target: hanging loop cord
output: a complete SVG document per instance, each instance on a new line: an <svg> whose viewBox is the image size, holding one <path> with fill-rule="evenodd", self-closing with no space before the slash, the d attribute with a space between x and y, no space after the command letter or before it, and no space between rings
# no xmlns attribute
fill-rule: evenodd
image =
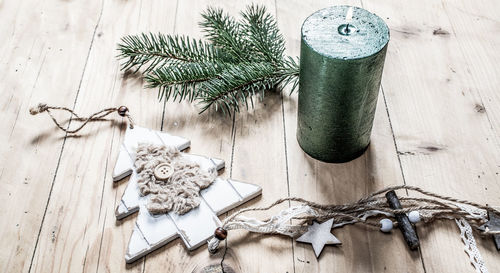
<svg viewBox="0 0 500 273"><path fill-rule="evenodd" d="M120 116L125 117L129 120L129 125L132 130L134 128L134 124L132 118L129 113L129 109L125 106L116 107L112 108L107 108L99 111L93 114L88 117L81 117L72 110L66 107L49 106L44 103L39 103L37 106L31 107L29 111L31 115L36 115L45 112L47 112L57 127L63 131L69 134L73 134L79 131L91 121L95 121L100 120L113 112L117 112ZM73 120L81 121L82 123L80 126L72 130L62 127L61 125L52 114L51 110L61 110L69 112L71 115L70 120L74 115L75 119Z"/></svg>

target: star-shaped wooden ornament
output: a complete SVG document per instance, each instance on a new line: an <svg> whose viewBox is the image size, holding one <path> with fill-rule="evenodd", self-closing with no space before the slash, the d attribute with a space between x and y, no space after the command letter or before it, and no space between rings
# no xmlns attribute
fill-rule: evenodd
<svg viewBox="0 0 500 273"><path fill-rule="evenodd" d="M218 178L207 188L200 192L201 201L199 206L182 215L177 214L171 211L165 214L152 215L146 207L149 197L141 195L137 182L137 175L134 165L138 143L148 143L160 145L174 146L181 150L188 148L191 142L187 139L170 135L166 133L136 126L132 129L127 129L123 143L120 147L120 150L113 173L113 180L118 181L130 175L130 179L115 213L118 220L140 211L131 236L125 258L126 262L130 263L163 246L180 236L187 248L192 250L204 244L213 234L216 228L221 226L221 222L217 216L261 194L261 188L256 185L237 181ZM183 153L188 159L199 164L200 168L211 172L224 168L224 160Z"/></svg>
<svg viewBox="0 0 500 273"><path fill-rule="evenodd" d="M342 243L331 233L331 229L333 224L334 218L326 221L320 224L314 221L312 225L308 227L308 231L295 240L295 241L306 243L311 243L317 259L321 253L323 249L325 244L338 245Z"/></svg>
<svg viewBox="0 0 500 273"><path fill-rule="evenodd" d="M484 231L486 230L495 231L500 231L500 216L490 211L488 211L488 215L489 221L487 222L478 229L480 229ZM500 235L493 235L494 242L496 247L499 252L500 250Z"/></svg>

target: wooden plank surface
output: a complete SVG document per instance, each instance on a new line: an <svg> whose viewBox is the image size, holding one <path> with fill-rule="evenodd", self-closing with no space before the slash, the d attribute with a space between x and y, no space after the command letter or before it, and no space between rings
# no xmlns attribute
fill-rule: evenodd
<svg viewBox="0 0 500 273"><path fill-rule="evenodd" d="M361 6L382 16L392 30L370 148L362 157L346 164L325 164L312 159L301 150L295 139L297 96L271 94L251 110L227 118L212 111L199 116L196 107L187 103L158 103L155 90L144 90L141 78L121 73L116 57L116 44L123 35L146 31L185 34L201 38L199 26L200 12L210 5L220 7L235 15L251 1L123 1L113 0L91 1L6 1L0 2L0 32L2 55L0 59L1 98L0 119L5 128L0 133L0 209L0 233L3 239L0 255L0 272L197 272L205 266L218 263L221 256L209 256L205 246L189 253L179 239L130 265L125 264L123 256L135 221L134 215L117 222L113 214L128 181L112 183L111 174L126 125L116 115L109 118L116 121L91 123L78 137L68 137L54 129L48 116L33 117L28 114L29 107L41 102L70 107L85 115L102 108L124 104L128 106L137 124L188 138L193 142L190 152L225 159L226 168L222 176L259 184L263 189L263 195L245 206L262 206L284 196L298 196L324 203L342 203L352 201L370 192L392 185L416 185L444 194L495 205L500 205L499 163L500 97L497 91L500 82L499 23L500 4L492 0L478 2L469 0L451 1L304 1L264 0L255 2L263 4L277 17L279 26L287 41L287 55L299 55L300 27L306 17L320 8L345 3ZM460 240L458 228L453 222L445 222L418 229L422 251L409 252L400 233L385 234L362 226L350 226L332 231L344 244L339 247L327 246L317 261L310 246L282 237L248 235L245 231L230 233L226 261L238 272L473 272ZM491 273L500 268L500 261L492 241L478 238L479 248ZM276 212L293 204L283 204Z"/></svg>
<svg viewBox="0 0 500 273"><path fill-rule="evenodd" d="M45 234L46 238L40 237L40 231L44 226L48 231L59 227L47 225L44 220L46 215L59 212L48 210L47 204L53 193L53 187L57 178L61 153L65 145L64 135L54 129L49 119L30 116L27 110L39 102L43 102L74 107L81 85L82 74L86 66L91 48L96 25L100 17L100 3L94 1L90 3L80 2L40 1L1 1L0 6L0 37L2 54L0 58L1 83L0 92L2 98L0 119L4 126L0 134L0 179L0 216L0 233L3 241L0 254L0 272L22 272L35 271L32 267L35 250L40 240L52 240L52 234Z"/></svg>
<svg viewBox="0 0 500 273"><path fill-rule="evenodd" d="M45 223L41 230L40 239L35 252L32 271L37 272L63 271L72 272L81 270L86 271L99 271L101 256L107 256L107 245L102 243L110 239L106 236L112 230L114 235L124 239L113 243L121 249L126 249L126 243L133 225L132 221L117 228L114 213L116 203L120 200L121 192L114 189L111 175L120 142L120 135L125 127L113 122L97 122L92 124L78 137L68 138L62 155L57 177L54 183L53 196L49 201ZM162 105L153 104L138 111L146 100L155 100L155 95L144 92L139 92L141 84L122 78L113 55L116 42L122 35L136 29L139 20L140 2L133 1L120 3L112 1L103 1L99 8L101 17L95 28L93 43L81 81L81 88L77 98L75 110L80 113L87 113L110 106L127 104L143 125L154 128L160 125L162 118L155 113L161 113ZM112 259L105 263L113 266L126 267L121 263L111 263ZM120 121L113 115L110 119ZM153 116L156 119L145 119Z"/></svg>
<svg viewBox="0 0 500 273"><path fill-rule="evenodd" d="M476 79L480 73L488 73L489 77L496 78L494 60L498 53L488 52L490 57L472 59L464 50L465 46L478 41L488 44L495 40L474 34L476 28L486 30L482 25L489 24L489 20L479 20L460 6L468 1L448 2L425 1L415 2L385 1L364 1L366 7L386 18L392 30L391 48L388 52L385 75L393 75L382 79L382 86L387 103L406 184L428 188L438 193L455 196L489 204L500 203L499 166L500 160L498 142L490 116L496 114L486 112L483 98L491 98L492 92L487 87L490 83L482 83ZM444 268L450 272L461 272L470 265L466 259L456 259L464 255L458 229L452 221L419 229L422 242L422 253L426 268L429 272L438 272ZM490 240L480 240L482 256L492 271L499 270L498 254ZM458 37L466 32L471 35L466 39ZM489 8L485 5L479 14L485 14Z"/></svg>

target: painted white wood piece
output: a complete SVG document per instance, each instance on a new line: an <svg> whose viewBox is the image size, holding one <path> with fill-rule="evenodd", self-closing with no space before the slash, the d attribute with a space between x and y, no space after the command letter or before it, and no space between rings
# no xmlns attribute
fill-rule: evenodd
<svg viewBox="0 0 500 273"><path fill-rule="evenodd" d="M314 252L317 259L321 253L323 249L325 244L330 244L337 245L342 243L331 233L331 229L333 224L333 218L320 224L314 221L312 225L308 227L308 231L295 240L299 242L309 243L312 244Z"/></svg>
<svg viewBox="0 0 500 273"><path fill-rule="evenodd" d="M137 176L132 164L132 171L128 170L126 171L131 175L128 183L124 193L122 197L121 202L118 206L115 212L117 219L122 219L127 216L136 212L139 210L139 204L141 199L145 198L140 194L137 182ZM224 168L224 161L219 159L209 158L197 155L183 154L191 160L197 162L201 168L208 171L217 170Z"/></svg>
<svg viewBox="0 0 500 273"><path fill-rule="evenodd" d="M163 144L177 147L180 151L184 150L190 146L190 140L177 136L173 136L163 132L155 131L143 127L135 126L134 129L127 128L123 142L120 147L120 151L117 159L113 173L113 180L116 181L123 179L132 173L133 168L133 164L135 160L136 150L139 143L146 142L154 144Z"/></svg>
<svg viewBox="0 0 500 273"><path fill-rule="evenodd" d="M222 224L217 216L261 194L262 189L256 185L237 181L218 178L207 188L201 191L201 201L200 206L183 215L179 215L173 212L160 215L151 215L146 207L148 200L148 196L141 196L137 182L137 175L134 168L135 153L138 143L151 143L176 146L179 150L183 150L190 146L190 140L137 126L133 129L127 129L124 141L120 148L120 150L113 173L113 180L118 181L130 175L130 179L120 202L116 209L116 216L118 220L139 211L139 213L125 256L126 263L130 263L163 246L176 238L181 237L188 250L192 250L204 244L213 235L214 230ZM217 171L224 168L225 161L198 155L184 154L182 155L199 164L202 169L209 171Z"/></svg>

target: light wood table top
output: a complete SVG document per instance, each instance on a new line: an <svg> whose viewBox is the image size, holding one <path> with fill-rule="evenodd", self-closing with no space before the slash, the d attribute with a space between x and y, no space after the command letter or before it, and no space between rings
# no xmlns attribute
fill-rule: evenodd
<svg viewBox="0 0 500 273"><path fill-rule="evenodd" d="M248 4L243 1L162 1L106 0L98 1L22 0L2 0L0 4L0 118L2 126L0 152L0 272L195 272L220 258L209 256L205 246L189 253L179 239L132 264L125 264L124 255L135 220L133 216L120 221L115 220L115 210L127 182L113 183L111 174L126 125L119 122L93 122L76 137L68 137L56 130L48 116L30 116L27 109L40 102L69 107L85 115L107 107L127 105L137 124L188 138L193 142L190 152L225 159L227 163L223 176L261 185L263 195L243 206L264 206L281 197L298 196L321 203L343 203L353 201L373 191L392 185L415 185L441 194L500 206L500 17L500 1L428 0L413 1L385 0L332 1L264 0L255 2L264 4L276 17L287 42L287 54L297 56L300 48L300 26L306 17L320 8L345 3L361 6L381 16L392 29L370 148L363 156L346 164L327 164L311 159L300 149L295 138L297 95L270 94L253 109L227 118L215 112L198 115L199 109L188 103L158 102L156 90L145 90L140 77L124 76L116 59L116 44L122 36L146 31L185 34L200 38L200 12L210 5L222 7L235 15ZM409 252L399 230L389 235L361 226L349 226L332 231L343 244L339 247L327 246L317 261L310 245L295 242L286 237L250 235L244 231L229 234L227 262L241 272L474 272L464 251L457 226L452 220L418 228L421 244L420 251ZM481 253L491 273L500 270L500 257L491 239L476 237Z"/></svg>

